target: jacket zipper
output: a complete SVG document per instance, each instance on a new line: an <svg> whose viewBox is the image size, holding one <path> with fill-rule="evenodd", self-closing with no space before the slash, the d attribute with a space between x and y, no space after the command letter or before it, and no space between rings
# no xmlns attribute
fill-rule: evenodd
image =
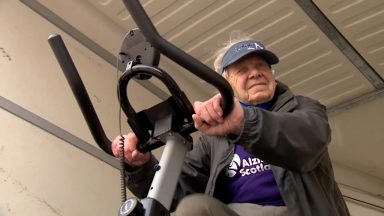
<svg viewBox="0 0 384 216"><path fill-rule="evenodd" d="M208 195L213 196L216 182L218 175L230 162L230 161L233 157L235 145L230 143L229 145L231 145L230 149L231 149L221 162L217 165L217 169L216 167L210 186L211 185L208 192Z"/></svg>

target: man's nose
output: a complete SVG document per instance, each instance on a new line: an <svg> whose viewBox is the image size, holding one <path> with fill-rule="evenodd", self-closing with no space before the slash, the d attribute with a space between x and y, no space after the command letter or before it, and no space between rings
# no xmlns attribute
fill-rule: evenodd
<svg viewBox="0 0 384 216"><path fill-rule="evenodd" d="M261 72L260 70L256 68L252 68L249 72L249 78L256 78L261 77Z"/></svg>

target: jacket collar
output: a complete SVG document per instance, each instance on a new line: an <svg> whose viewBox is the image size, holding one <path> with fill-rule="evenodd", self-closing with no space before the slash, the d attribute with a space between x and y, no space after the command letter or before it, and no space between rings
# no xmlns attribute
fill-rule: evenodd
<svg viewBox="0 0 384 216"><path fill-rule="evenodd" d="M270 110L273 111L281 110L284 111L290 111L297 107L298 105L298 103L294 95L290 89L285 84L281 82L276 80L277 84L276 90L275 93L275 103L271 108Z"/></svg>

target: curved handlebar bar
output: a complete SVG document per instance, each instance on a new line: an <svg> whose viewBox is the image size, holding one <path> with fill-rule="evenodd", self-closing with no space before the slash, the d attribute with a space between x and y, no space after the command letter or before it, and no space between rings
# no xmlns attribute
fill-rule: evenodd
<svg viewBox="0 0 384 216"><path fill-rule="evenodd" d="M75 66L63 41L60 35L56 34L51 34L48 39L50 45L57 59L74 94L88 125L93 137L100 148L110 155L113 155L111 147L111 141L107 137L101 125L94 108L92 104L88 94Z"/></svg>
<svg viewBox="0 0 384 216"><path fill-rule="evenodd" d="M147 40L164 55L194 74L217 88L220 92L223 98L222 105L224 115L227 115L232 109L234 100L233 99L233 92L228 82L222 77L211 69L169 42L165 40L159 35L148 16L142 7L138 0L123 0L123 2ZM73 92L94 138L99 147L109 154L113 156L110 143L112 142L107 137L102 127L89 97L76 68L60 35L54 34L49 37L48 41L68 81ZM182 129L185 132L194 130L189 126Z"/></svg>
<svg viewBox="0 0 384 216"><path fill-rule="evenodd" d="M220 92L223 98L222 105L224 116L230 113L231 109L232 111L234 101L232 88L226 80L217 73L196 59L177 47L167 41L160 36L154 26L150 19L141 5L138 0L122 0L137 25L143 34L149 42L163 54L169 58L194 74L205 81L216 87Z"/></svg>
<svg viewBox="0 0 384 216"><path fill-rule="evenodd" d="M190 134L196 130L193 123L192 115L194 112L192 105L184 93L170 75L158 68L146 65L139 64L128 68L123 75L119 78L118 92L121 103L120 104L122 109L128 118L128 122L131 128L139 140L137 147L140 152L145 152L150 151L163 145L166 143L162 137L170 131L173 131L178 133L184 137L189 137ZM143 74L156 77L167 87L171 95L168 99L152 107L137 113L133 108L128 98L127 91L128 82L134 77L136 77L141 74Z"/></svg>

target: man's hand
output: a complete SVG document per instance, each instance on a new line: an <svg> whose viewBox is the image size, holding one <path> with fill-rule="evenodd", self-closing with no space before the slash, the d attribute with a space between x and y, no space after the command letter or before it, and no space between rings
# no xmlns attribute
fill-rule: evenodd
<svg viewBox="0 0 384 216"><path fill-rule="evenodd" d="M145 153L142 153L137 150L138 139L134 133L128 133L130 134L124 135L125 140L124 141L124 149L125 163L126 163L133 168L138 168L142 166L150 160L150 154L149 152ZM121 136L118 136L113 140L112 145L112 151L115 157L119 158L120 156L120 147L119 143L120 143Z"/></svg>
<svg viewBox="0 0 384 216"><path fill-rule="evenodd" d="M220 105L221 103L222 97L219 93L210 99L204 102L196 101L193 105L195 113L192 116L194 123L195 128L205 134L210 135L216 135L221 136L231 134L239 135L242 129L243 124L244 120L244 111L241 106L239 102L235 99L233 110L223 119L223 111Z"/></svg>

